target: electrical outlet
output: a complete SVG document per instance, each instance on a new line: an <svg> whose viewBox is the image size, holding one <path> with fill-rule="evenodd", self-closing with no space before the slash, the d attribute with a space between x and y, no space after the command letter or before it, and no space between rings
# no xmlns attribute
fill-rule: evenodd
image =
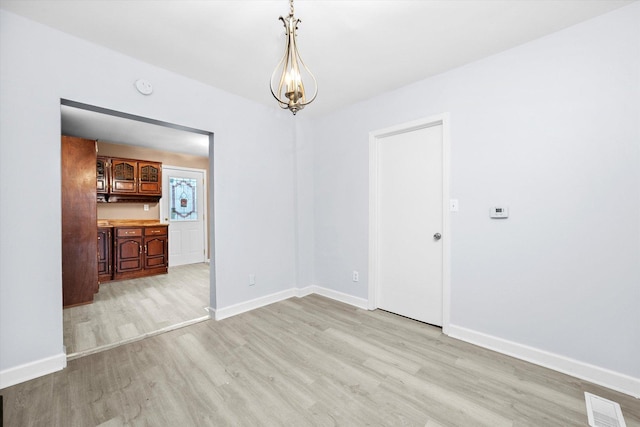
<svg viewBox="0 0 640 427"><path fill-rule="evenodd" d="M254 286L256 283L255 274L250 274L249 277L249 286Z"/></svg>
<svg viewBox="0 0 640 427"><path fill-rule="evenodd" d="M354 282L358 282L359 280L359 272L354 270L352 274L352 281Z"/></svg>
<svg viewBox="0 0 640 427"><path fill-rule="evenodd" d="M149 211L149 206L148 204L144 204L143 207L144 211Z"/></svg>

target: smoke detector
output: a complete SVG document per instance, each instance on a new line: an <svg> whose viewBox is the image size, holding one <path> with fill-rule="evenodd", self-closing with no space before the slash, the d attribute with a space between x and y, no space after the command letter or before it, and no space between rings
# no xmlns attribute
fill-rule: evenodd
<svg viewBox="0 0 640 427"><path fill-rule="evenodd" d="M135 86L140 93L144 95L149 95L153 93L153 88L152 84L148 81L144 79L139 79L135 81Z"/></svg>

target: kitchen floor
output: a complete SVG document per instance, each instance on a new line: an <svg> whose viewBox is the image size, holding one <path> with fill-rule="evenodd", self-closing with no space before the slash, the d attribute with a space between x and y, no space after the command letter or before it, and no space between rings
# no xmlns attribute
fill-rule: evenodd
<svg viewBox="0 0 640 427"><path fill-rule="evenodd" d="M69 360L128 342L203 320L209 315L204 308L209 306L209 263L199 263L168 268L168 274L121 281L103 283L92 304L63 309L64 343Z"/></svg>

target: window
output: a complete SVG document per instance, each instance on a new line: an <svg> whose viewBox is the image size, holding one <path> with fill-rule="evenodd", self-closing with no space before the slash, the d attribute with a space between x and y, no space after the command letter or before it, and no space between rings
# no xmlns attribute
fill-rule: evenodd
<svg viewBox="0 0 640 427"><path fill-rule="evenodd" d="M173 221L183 221L198 220L196 188L197 183L196 179L169 177L170 201L170 219Z"/></svg>

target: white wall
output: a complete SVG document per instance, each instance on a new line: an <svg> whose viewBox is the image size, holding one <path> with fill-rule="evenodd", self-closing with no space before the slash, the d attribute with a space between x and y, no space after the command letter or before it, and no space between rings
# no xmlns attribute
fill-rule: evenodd
<svg viewBox="0 0 640 427"><path fill-rule="evenodd" d="M292 177L294 173L294 134L281 129L293 129L290 114L276 107L270 109L64 34L7 12L0 11L0 240L0 388L24 372L38 370L23 365L45 361L45 370L64 360L62 334L60 188L60 99L63 98L213 132L215 136L213 167L215 213L216 293L212 298L219 308L289 289L295 285L295 197ZM146 98L136 92L132 82L143 76L154 84L155 92ZM248 287L248 274L256 274L257 285Z"/></svg>
<svg viewBox="0 0 640 427"><path fill-rule="evenodd" d="M294 177L296 190L297 239L297 285L301 288L313 285L314 281L313 271L314 263L314 237L313 232L314 214L313 171L313 139L307 133L311 128L309 119L302 117L302 112L296 119L295 133L296 145L296 154L295 158L296 172Z"/></svg>
<svg viewBox="0 0 640 427"><path fill-rule="evenodd" d="M519 47L349 107L314 122L308 134L314 137L314 283L362 298L367 298L368 228L368 132L444 112L451 112L451 197L459 199L460 212L452 215L452 325L640 379L640 82L640 4L635 4ZM510 219L490 220L489 208L496 203L510 204ZM360 270L360 283L351 282L351 270Z"/></svg>

